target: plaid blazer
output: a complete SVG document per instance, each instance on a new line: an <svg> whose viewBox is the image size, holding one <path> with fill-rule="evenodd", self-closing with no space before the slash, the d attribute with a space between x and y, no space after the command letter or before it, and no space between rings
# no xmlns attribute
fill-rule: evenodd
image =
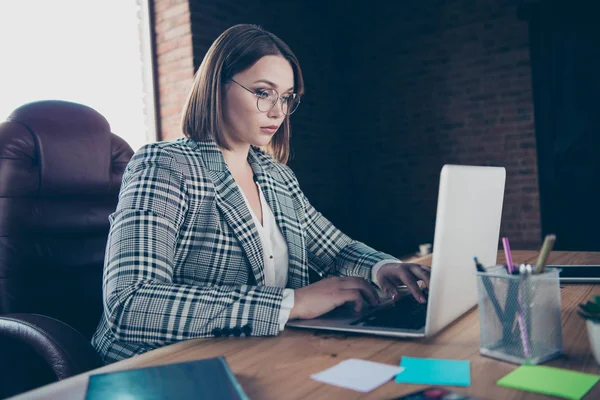
<svg viewBox="0 0 600 400"><path fill-rule="evenodd" d="M221 335L277 335L280 329L278 321L284 288L264 286L262 245L251 215L219 149L214 142L180 139L175 141L149 144L137 151L125 170L116 211L109 217L111 225L107 244L103 280L104 311L92 343L106 362L112 362L180 340ZM339 275L362 277L370 281L371 267L379 261L393 257L350 239L313 208L300 189L297 179L289 167L278 163L257 148L251 147L248 157L250 165L288 245L289 257L288 288L301 288L309 283L308 267L314 269L320 276Z"/></svg>

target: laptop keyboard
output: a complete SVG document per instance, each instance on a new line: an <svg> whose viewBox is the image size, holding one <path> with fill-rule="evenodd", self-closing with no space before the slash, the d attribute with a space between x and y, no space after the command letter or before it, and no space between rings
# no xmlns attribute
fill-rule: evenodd
<svg viewBox="0 0 600 400"><path fill-rule="evenodd" d="M392 305L385 308L376 310L351 323L350 325L357 325L363 322L363 326L393 328L397 329L418 330L424 327L426 319L427 303L422 304L415 300L413 296L409 294L403 297ZM428 292L425 288L423 292L425 298L428 299Z"/></svg>

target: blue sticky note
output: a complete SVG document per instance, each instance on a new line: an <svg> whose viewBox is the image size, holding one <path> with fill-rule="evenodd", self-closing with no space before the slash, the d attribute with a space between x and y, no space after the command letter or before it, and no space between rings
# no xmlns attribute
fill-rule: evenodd
<svg viewBox="0 0 600 400"><path fill-rule="evenodd" d="M434 385L463 386L470 386L471 382L470 371L470 362L467 360L451 360L402 357L400 366L405 368L404 371L397 375L395 380L399 383L427 384Z"/></svg>

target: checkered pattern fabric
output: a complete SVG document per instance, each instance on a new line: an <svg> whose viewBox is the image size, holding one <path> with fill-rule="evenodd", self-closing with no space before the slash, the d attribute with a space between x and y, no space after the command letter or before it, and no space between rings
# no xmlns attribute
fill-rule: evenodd
<svg viewBox="0 0 600 400"><path fill-rule="evenodd" d="M221 332L231 332L236 335L276 335L279 331L278 321L284 288L264 286L262 245L251 215L219 149L214 142L180 139L172 142L160 142L144 146L132 158L124 174L117 209L110 217L111 227L107 244L103 278L104 312L92 343L106 362L114 362L176 341L209 336L219 336ZM257 148L251 147L248 158L250 165L288 245L289 257L288 288L299 288L308 284L308 267L312 268L321 276L337 275L360 276L370 281L371 267L379 261L393 257L350 239L313 208L301 191L297 179L288 167L277 162Z"/></svg>

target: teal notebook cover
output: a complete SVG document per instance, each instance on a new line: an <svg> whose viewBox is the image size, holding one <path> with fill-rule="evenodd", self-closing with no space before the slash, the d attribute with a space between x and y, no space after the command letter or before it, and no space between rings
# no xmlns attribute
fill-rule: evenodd
<svg viewBox="0 0 600 400"><path fill-rule="evenodd" d="M248 400L237 380L230 370L224 357L208 359L108 373L92 375L89 378L86 396L86 400L128 399L132 400L143 399L213 399L217 400L231 399Z"/></svg>

